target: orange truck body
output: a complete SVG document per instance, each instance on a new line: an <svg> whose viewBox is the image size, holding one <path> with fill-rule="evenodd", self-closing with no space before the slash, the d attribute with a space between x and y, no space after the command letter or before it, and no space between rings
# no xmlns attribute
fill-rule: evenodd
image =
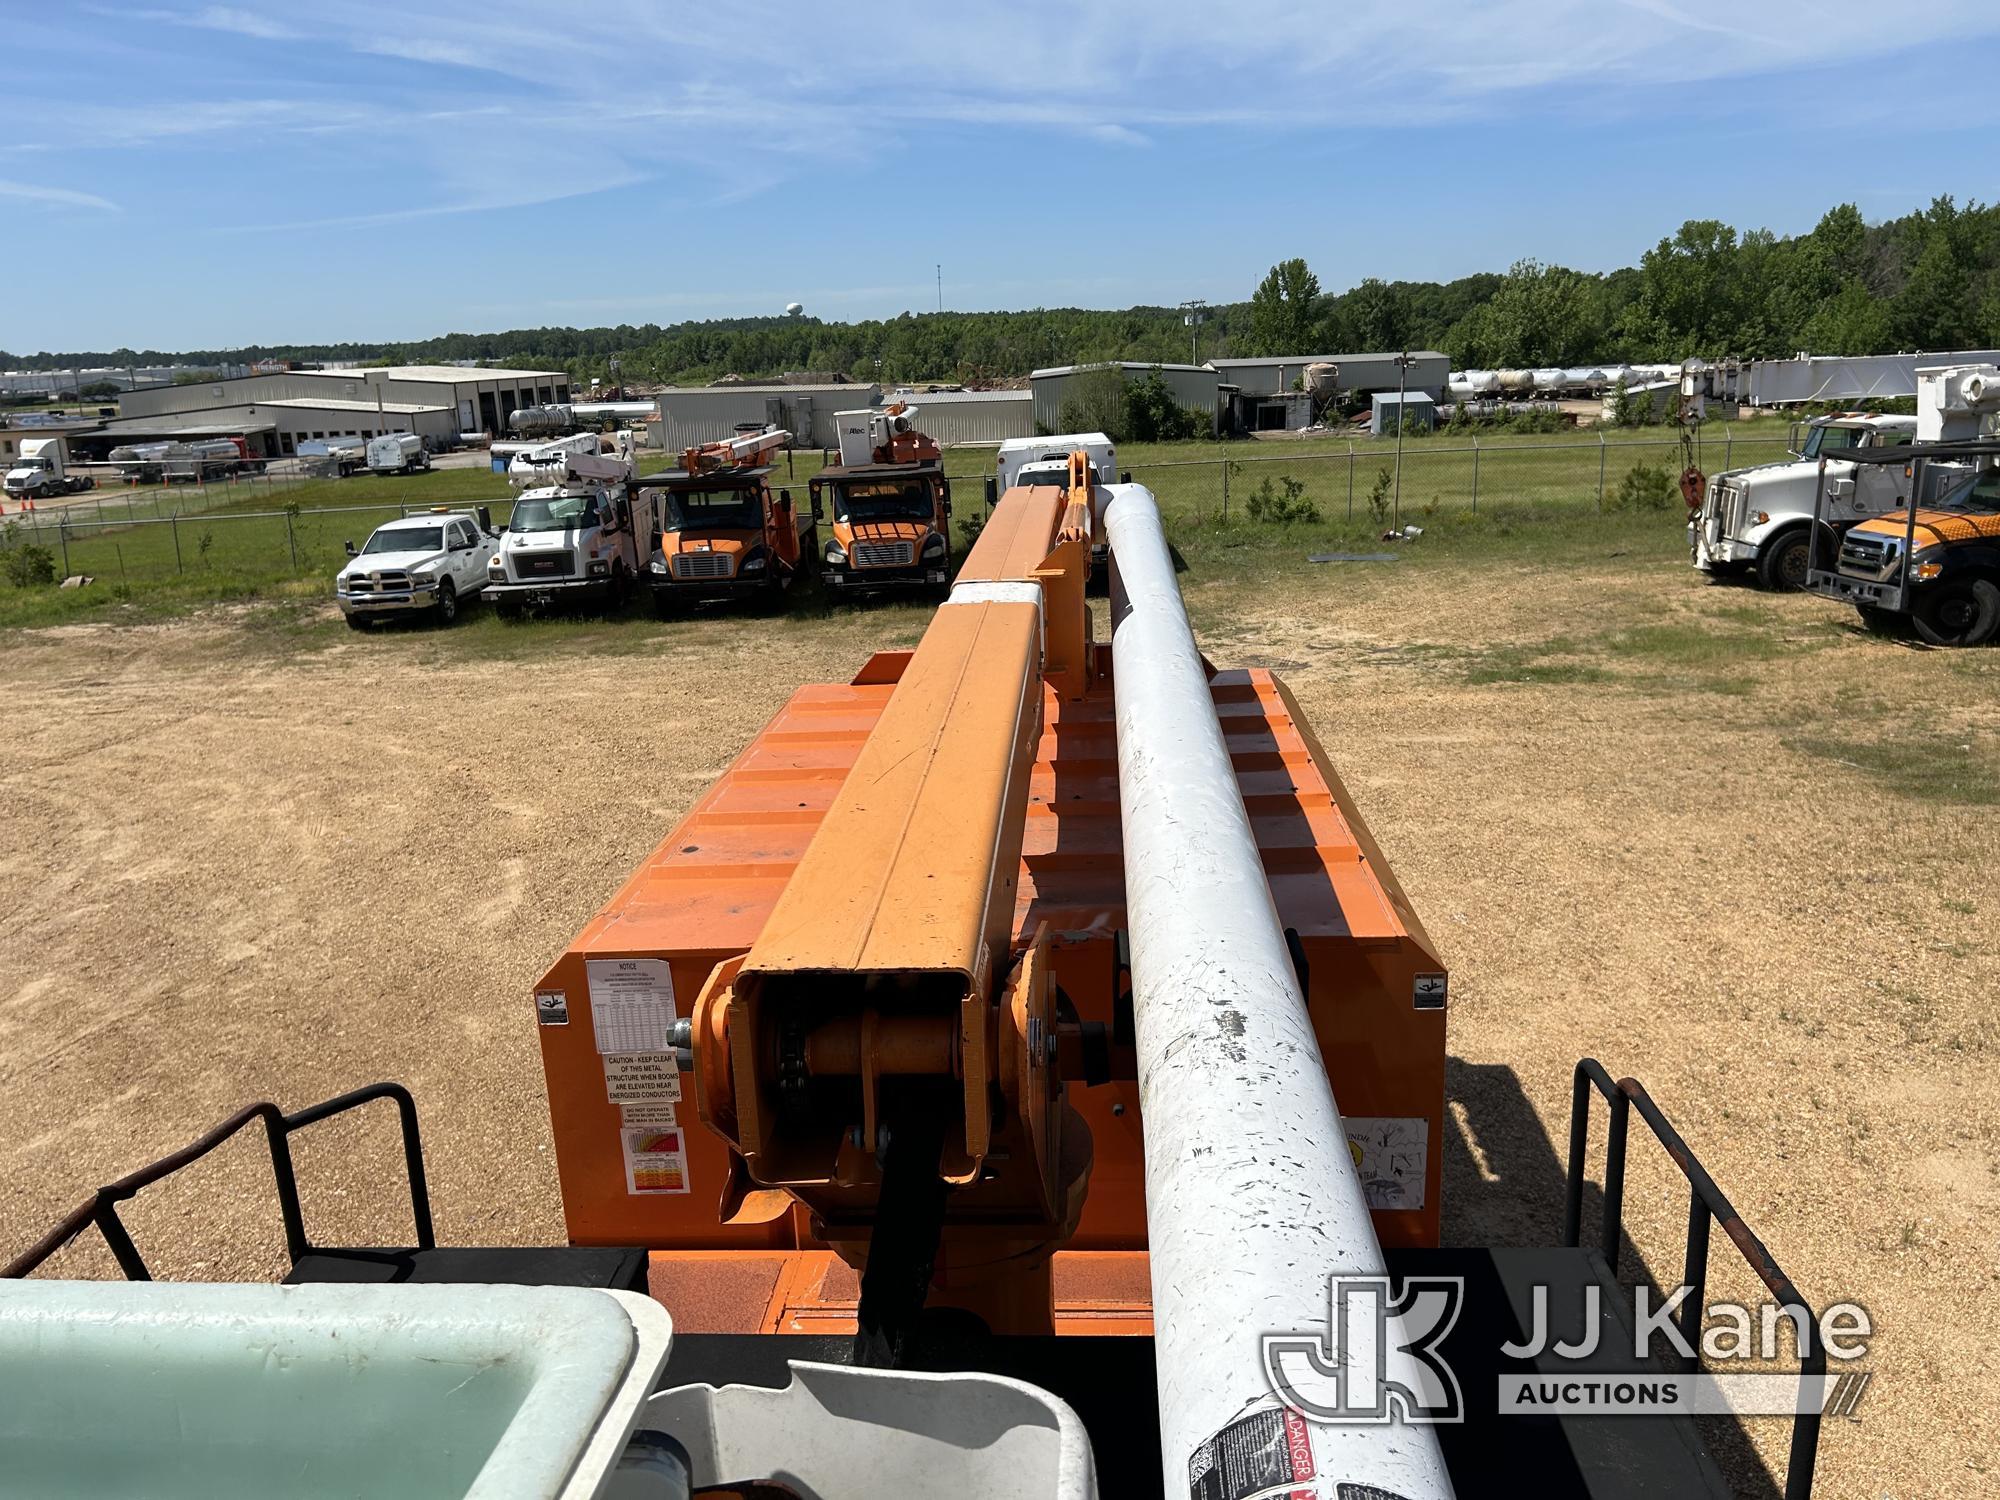
<svg viewBox="0 0 2000 1500"><path fill-rule="evenodd" d="M951 1188L930 1301L974 1310L997 1332L1150 1333L1141 1124L1121 943L1124 892L1111 651L1092 639L1082 588L1092 539L1087 477L1080 487L1009 490L916 651L876 653L849 682L801 687L578 935L535 988L567 1234L574 1244L647 1246L653 1289L685 1332L852 1332L881 1178L869 1138L898 1100L929 1099L945 1125L939 1171ZM1380 1238L1386 1246L1435 1246L1439 1237L1445 1050L1444 967L1288 689L1268 670L1214 672L1210 687ZM693 1068L684 1074L662 1042L661 1016L688 1020Z"/></svg>
<svg viewBox="0 0 2000 1500"><path fill-rule="evenodd" d="M784 590L813 567L818 539L810 518L799 514L788 489L773 489L768 466L689 471L684 469L640 477L634 488L663 491L662 529L653 540L653 557L645 575L656 605L664 613L701 602L762 597Z"/></svg>
<svg viewBox="0 0 2000 1500"><path fill-rule="evenodd" d="M829 551L820 558L822 578L831 588L854 593L916 589L942 594L951 578L951 488L933 448L931 457L911 461L827 466L809 481L813 515L824 528Z"/></svg>

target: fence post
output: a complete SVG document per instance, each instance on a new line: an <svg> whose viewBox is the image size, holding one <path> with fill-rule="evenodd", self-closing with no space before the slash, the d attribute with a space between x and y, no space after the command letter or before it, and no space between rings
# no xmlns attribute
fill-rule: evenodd
<svg viewBox="0 0 2000 1500"><path fill-rule="evenodd" d="M61 550L63 575L64 579L70 576L70 570L67 552L67 517L58 519L58 529L59 543Z"/></svg>
<svg viewBox="0 0 2000 1500"><path fill-rule="evenodd" d="M1472 437L1473 454L1471 508L1475 515L1477 510L1480 452L1476 432Z"/></svg>
<svg viewBox="0 0 2000 1500"><path fill-rule="evenodd" d="M181 549L178 538L177 511L169 515L169 519L176 559L176 565L177 573L184 572Z"/></svg>
<svg viewBox="0 0 2000 1500"><path fill-rule="evenodd" d="M1600 463L1597 498L1599 512L1603 514L1605 498L1605 483L1606 461L1608 453L1608 446L1604 434L1600 431Z"/></svg>
<svg viewBox="0 0 2000 1500"><path fill-rule="evenodd" d="M1724 472L1734 469L1731 459L1733 450L1733 427L1725 423L1725 455Z"/></svg>
<svg viewBox="0 0 2000 1500"><path fill-rule="evenodd" d="M1351 523L1353 519L1354 479L1355 456L1351 437L1347 444L1348 469L1347 484L1347 519Z"/></svg>
<svg viewBox="0 0 2000 1500"><path fill-rule="evenodd" d="M288 509L285 514L288 548L290 553L292 568L296 571L299 565L294 533L292 515Z"/></svg>
<svg viewBox="0 0 2000 1500"><path fill-rule="evenodd" d="M1220 460L1221 467L1222 519L1226 524L1229 514L1229 459Z"/></svg>

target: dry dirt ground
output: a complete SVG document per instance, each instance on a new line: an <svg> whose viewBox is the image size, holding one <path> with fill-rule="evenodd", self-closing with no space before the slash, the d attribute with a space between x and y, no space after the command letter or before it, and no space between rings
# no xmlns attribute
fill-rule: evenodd
<svg viewBox="0 0 2000 1500"><path fill-rule="evenodd" d="M1999 1433L2000 967L1994 938L2000 653L1935 653L1859 635L1831 605L1703 586L1667 564L1607 561L1555 574L1497 562L1314 575L1267 591L1190 581L1189 597L1212 659L1277 667L1289 679L1454 972L1446 1233L1455 1242L1547 1243L1557 1235L1570 1068L1585 1053L1643 1079L1810 1300L1858 1299L1874 1314L1873 1382L1855 1420L1830 1422L1821 1445L1821 1496L1993 1494ZM15 633L0 652L0 1255L14 1253L86 1190L175 1145L253 1097L295 1107L378 1077L409 1083L424 1113L441 1237L460 1243L560 1241L562 1229L529 996L538 973L799 682L846 678L875 646L909 643L918 617L889 610L818 622L707 621L658 649L508 653L428 632L300 643L227 614L171 625ZM164 1275L268 1275L278 1243L266 1172L246 1145L132 1215ZM332 1128L301 1152L311 1214L362 1241L400 1239L381 1128ZM1662 1157L1635 1129L1628 1230L1654 1272L1677 1272L1686 1200ZM1747 1294L1749 1281L1718 1234L1711 1294ZM1767 1461L1782 1460L1782 1423L1752 1431Z"/></svg>

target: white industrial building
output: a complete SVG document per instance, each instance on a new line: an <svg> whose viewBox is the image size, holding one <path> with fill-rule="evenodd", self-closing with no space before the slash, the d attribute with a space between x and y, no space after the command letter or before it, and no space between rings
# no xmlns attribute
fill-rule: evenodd
<svg viewBox="0 0 2000 1500"><path fill-rule="evenodd" d="M1208 362L1224 387L1224 425L1229 431L1248 432L1301 428L1312 421L1311 403L1297 390L1309 365L1332 365L1335 388L1345 394L1365 395L1402 388L1440 400L1446 391L1450 373L1449 356L1432 350L1410 351L1408 371L1398 371L1398 352L1339 353L1214 359Z"/></svg>
<svg viewBox="0 0 2000 1500"><path fill-rule="evenodd" d="M796 448L838 447L837 412L878 405L881 389L875 384L847 383L796 385L760 385L743 383L701 387L667 388L658 395L659 416L651 425L654 446L670 452L735 436L741 428L776 426L792 433Z"/></svg>
<svg viewBox="0 0 2000 1500"><path fill-rule="evenodd" d="M201 437L242 436L267 457L292 455L299 441L332 436L370 437L391 432L412 432L445 445L461 432L505 433L508 416L518 407L569 401L571 380L566 372L439 366L392 366L324 371L279 371L191 384L137 389L120 399L120 417L105 424L101 436L113 444Z"/></svg>
<svg viewBox="0 0 2000 1500"><path fill-rule="evenodd" d="M940 392L901 392L883 398L890 401L902 400L919 410L917 427L943 446L994 444L1013 438L1034 436L1031 390L1024 389L1006 390Z"/></svg>
<svg viewBox="0 0 2000 1500"><path fill-rule="evenodd" d="M1219 432L1219 384L1216 370L1208 366L1123 361L1054 367L1034 371L1031 376L1032 416L1035 432L1056 433L1066 430L1062 409L1073 393L1076 378L1109 369L1119 370L1126 381L1143 380L1148 373L1158 372L1177 404L1203 418L1213 435Z"/></svg>

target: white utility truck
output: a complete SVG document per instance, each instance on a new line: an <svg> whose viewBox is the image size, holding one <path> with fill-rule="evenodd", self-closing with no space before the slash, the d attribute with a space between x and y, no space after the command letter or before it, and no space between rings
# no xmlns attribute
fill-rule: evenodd
<svg viewBox="0 0 2000 1500"><path fill-rule="evenodd" d="M442 625L456 619L460 602L486 588L489 564L499 545L486 508L455 510L441 508L392 521L378 528L358 551L350 540L346 547L350 560L336 576L336 598L351 629L364 630L376 619L427 611Z"/></svg>
<svg viewBox="0 0 2000 1500"><path fill-rule="evenodd" d="M401 473L405 474L426 471L431 467L430 455L421 438L414 434L398 432L379 435L367 443L367 468L372 473L380 474Z"/></svg>
<svg viewBox="0 0 2000 1500"><path fill-rule="evenodd" d="M1119 483L1114 442L1102 432L1007 439L999 447L997 480L986 496L989 509L1009 488L1038 485L1067 487L1070 453L1081 449L1086 455L1098 485ZM1108 545L1101 535L1094 535L1091 555L1090 588L1100 589L1108 578Z"/></svg>
<svg viewBox="0 0 2000 1500"><path fill-rule="evenodd" d="M1708 481L1701 504L1690 517L1688 531L1693 567L1716 576L1752 571L1765 588L1792 591L1806 586L1812 519L1823 459L1830 479L1852 479L1856 466L1840 457L1847 451L1909 444L1917 436L1917 417L1850 412L1815 419L1804 426L1804 442L1793 442L1794 458L1721 473ZM1900 501L1877 485L1854 486L1848 507L1828 524L1843 528L1895 508Z"/></svg>
<svg viewBox="0 0 2000 1500"><path fill-rule="evenodd" d="M565 602L619 605L636 579L658 526L650 520L653 499L635 500L632 485L637 473L630 430L610 435L580 434L516 453L509 466L509 483L522 490L488 570L488 591L502 618L518 618L526 609Z"/></svg>
<svg viewBox="0 0 2000 1500"><path fill-rule="evenodd" d="M43 500L90 490L96 486L93 478L71 472L68 466L67 451L62 437L23 440L18 458L0 482L6 496L14 500Z"/></svg>

